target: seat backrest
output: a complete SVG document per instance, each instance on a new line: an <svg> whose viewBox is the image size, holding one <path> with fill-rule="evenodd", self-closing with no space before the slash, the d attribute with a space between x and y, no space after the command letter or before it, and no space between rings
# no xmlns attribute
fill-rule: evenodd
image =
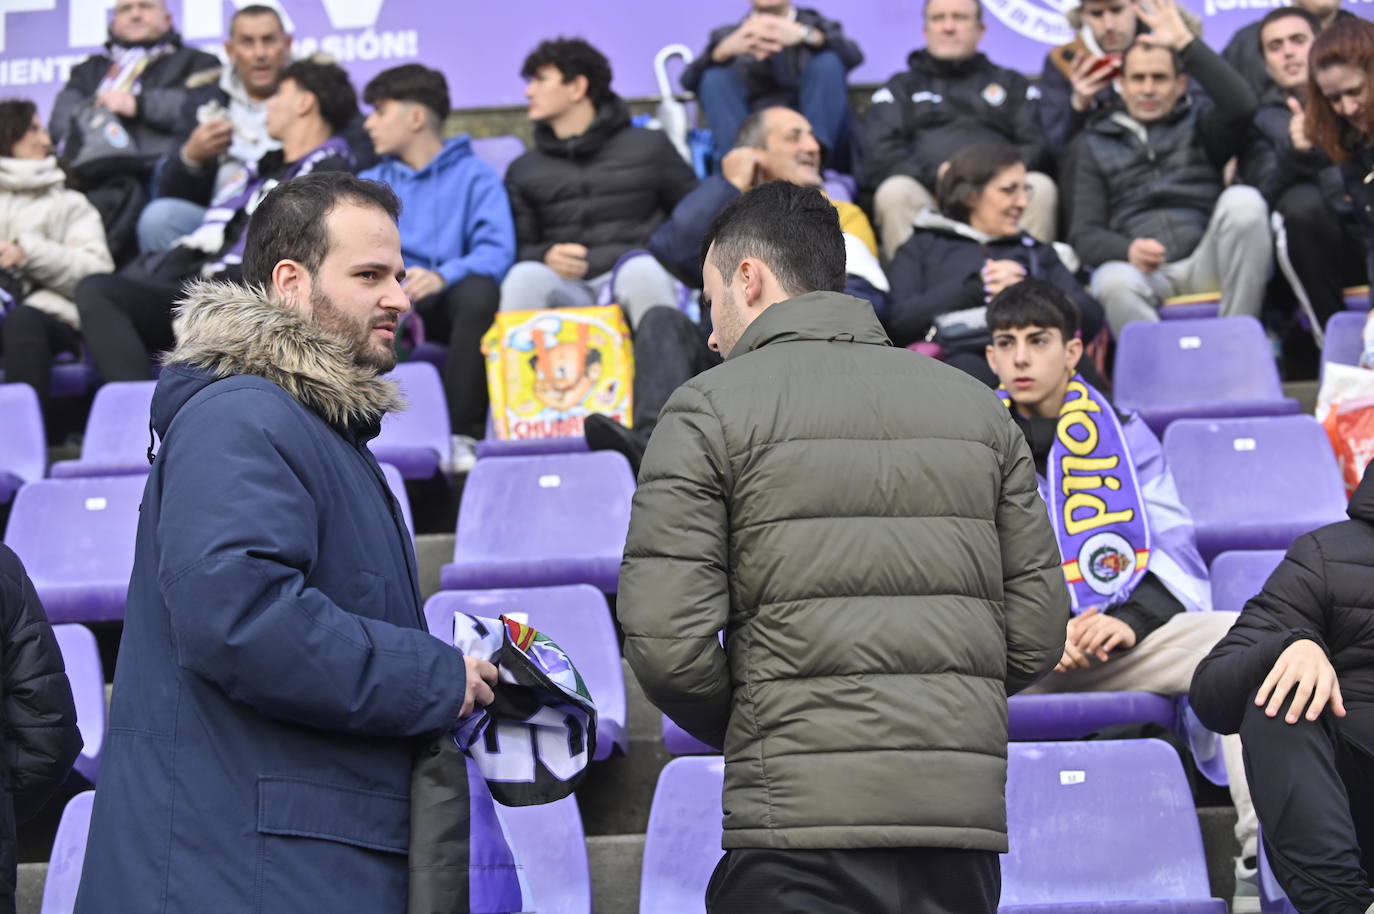
<svg viewBox="0 0 1374 914"><path fill-rule="evenodd" d="M1240 612L1248 600L1260 592L1267 580L1285 556L1284 550L1238 550L1220 553L1211 563L1210 574L1213 610Z"/></svg>
<svg viewBox="0 0 1374 914"><path fill-rule="evenodd" d="M1326 432L1310 415L1270 417L1208 420L1177 420L1169 426L1163 440L1163 449L1183 502L1193 515L1199 550L1206 561L1226 550L1286 549L1297 536L1345 517L1347 497Z"/></svg>
<svg viewBox="0 0 1374 914"><path fill-rule="evenodd" d="M0 472L11 474L24 482L30 482L43 478L46 464L46 440L42 412L36 392L26 383L0 384L0 470Z"/></svg>
<svg viewBox="0 0 1374 914"><path fill-rule="evenodd" d="M1123 329L1118 342L1114 379L1116 405L1126 413L1157 405L1230 400L1282 399L1282 387L1272 353L1259 321L1249 317L1130 323Z"/></svg>
<svg viewBox="0 0 1374 914"><path fill-rule="evenodd" d="M125 464L148 469L149 425L152 399L156 385L155 381L107 382L97 390L86 425L80 459L105 464Z"/></svg>
<svg viewBox="0 0 1374 914"><path fill-rule="evenodd" d="M455 562L473 556L573 557L613 547L622 550L628 528L630 503L634 490L634 478L624 457L616 452L597 452L505 457L479 461L469 474L461 500L455 546Z"/></svg>
<svg viewBox="0 0 1374 914"><path fill-rule="evenodd" d="M52 626L62 657L74 699L78 728L84 743L81 753L75 765L76 769L92 783L96 782L106 726L106 698L103 668L96 639L91 630L81 624L60 624Z"/></svg>
<svg viewBox="0 0 1374 914"><path fill-rule="evenodd" d="M89 830L94 791L89 790L77 794L70 799L63 811L55 837L45 880L40 914L70 914L74 908L82 871Z"/></svg>
<svg viewBox="0 0 1374 914"><path fill-rule="evenodd" d="M495 137L475 138L471 140L472 149L475 156L493 169L503 179L510 164L526 151L524 143L519 137L512 135L504 135Z"/></svg>
<svg viewBox="0 0 1374 914"><path fill-rule="evenodd" d="M1002 857L1002 904L1057 904L1163 899L1207 899L1210 893L1201 835L1188 781L1174 749L1160 740L1010 743L1008 764L1007 805L1010 852Z"/></svg>
<svg viewBox="0 0 1374 914"><path fill-rule="evenodd" d="M399 364L387 377L396 382L408 405L405 410L389 413L384 417L379 434L371 444L374 451L389 446L419 446L432 448L442 461L447 460L451 450L451 433L446 398L438 370L428 362L412 361Z"/></svg>
<svg viewBox="0 0 1374 914"><path fill-rule="evenodd" d="M1368 315L1360 312L1341 311L1332 315L1326 325L1322 349L1322 363L1331 362L1348 365L1357 365L1363 350L1363 331Z"/></svg>
<svg viewBox="0 0 1374 914"><path fill-rule="evenodd" d="M398 502L407 528L411 532L412 539L415 535L415 530L412 512L404 480L400 472L394 465L381 462L380 466L389 488Z"/></svg>
<svg viewBox="0 0 1374 914"><path fill-rule="evenodd" d="M519 807L496 806L513 854L522 871L535 909L542 914L590 914L592 909L589 865L582 821L575 796L569 796L547 804Z"/></svg>
<svg viewBox="0 0 1374 914"><path fill-rule="evenodd" d="M721 856L723 760L720 756L674 758L661 771L652 802L645 842L642 870L639 914L696 914L705 910L704 898L709 879Z"/></svg>
<svg viewBox="0 0 1374 914"><path fill-rule="evenodd" d="M452 643L454 612L489 618L509 615L548 635L565 651L583 678L601 716L624 723L626 711L625 688L619 646L606 599L594 586L581 584L568 586L470 591L440 591L427 600L424 610L430 632L447 643Z"/></svg>
<svg viewBox="0 0 1374 914"><path fill-rule="evenodd" d="M77 592L85 588L116 588L122 600L132 569L139 509L147 478L141 476L38 480L22 488L15 499L3 541L20 556L53 621L69 619L49 603L49 591Z"/></svg>

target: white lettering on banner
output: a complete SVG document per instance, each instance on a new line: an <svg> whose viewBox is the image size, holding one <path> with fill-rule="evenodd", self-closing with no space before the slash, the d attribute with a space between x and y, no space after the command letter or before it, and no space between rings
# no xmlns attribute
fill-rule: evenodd
<svg viewBox="0 0 1374 914"><path fill-rule="evenodd" d="M110 15L116 0L71 0L69 9L68 32L68 46L74 48L97 47L106 42Z"/></svg>
<svg viewBox="0 0 1374 914"><path fill-rule="evenodd" d="M4 52L6 48L6 17L9 13L43 11L55 9L56 0L0 0L0 52Z"/></svg>
<svg viewBox="0 0 1374 914"><path fill-rule="evenodd" d="M369 29L360 34L333 34L320 38L306 37L298 38L295 44L302 56L307 56L321 50L342 64L357 61L416 59L420 56L417 30L375 32Z"/></svg>
<svg viewBox="0 0 1374 914"><path fill-rule="evenodd" d="M1040 6L1029 0L985 0L985 7L1002 23L1021 35L1049 45L1063 44L1073 39L1074 31L1069 25L1064 15L1066 9L1077 7L1078 3L1073 0L1039 0Z"/></svg>
<svg viewBox="0 0 1374 914"><path fill-rule="evenodd" d="M369 28L375 26L379 16L383 0L322 0L327 15L334 29Z"/></svg>
<svg viewBox="0 0 1374 914"><path fill-rule="evenodd" d="M226 36L226 26L223 0L183 0L183 16L178 20L183 37L189 41L205 39L218 39ZM287 10L276 0L231 0L236 10L257 3L274 8L282 18L285 29L288 33L295 33L295 24Z"/></svg>
<svg viewBox="0 0 1374 914"><path fill-rule="evenodd" d="M0 60L0 87L13 87L59 83L65 83L73 67L85 59L83 55L61 55L42 58L24 58L8 60Z"/></svg>

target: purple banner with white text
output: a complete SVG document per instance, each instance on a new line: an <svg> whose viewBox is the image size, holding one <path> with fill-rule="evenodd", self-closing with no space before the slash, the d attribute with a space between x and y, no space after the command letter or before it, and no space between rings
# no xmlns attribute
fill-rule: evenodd
<svg viewBox="0 0 1374 914"><path fill-rule="evenodd" d="M507 4L468 0L287 0L279 4L301 55L318 50L331 54L349 69L359 87L379 71L406 62L421 62L446 72L455 108L521 104L523 83L517 74L525 54L544 37L579 34L600 48L613 62L616 90L628 98L658 94L652 59L659 49L677 42L700 54L710 29L741 17L750 7L748 0L637 0L513 0ZM0 0L0 97L32 97L45 113L72 66L101 47L114 0ZM879 83L904 66L908 52L921 45L921 0L824 0L815 6L843 23L849 35L859 42L868 59L850 78L855 83ZM1048 48L1070 38L1061 10L1070 0L984 0L988 30L981 49L998 64L1038 74ZM167 0L176 26L189 44L215 51L222 43L231 14L250 0ZM1205 39L1220 50L1234 31L1281 3L1270 0L1183 0L1205 20ZM1374 0L1346 0L1348 8L1366 17L1374 11Z"/></svg>

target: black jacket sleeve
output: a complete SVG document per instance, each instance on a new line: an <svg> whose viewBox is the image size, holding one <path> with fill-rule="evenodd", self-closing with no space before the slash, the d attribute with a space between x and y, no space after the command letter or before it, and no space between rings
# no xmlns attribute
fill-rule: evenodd
<svg viewBox="0 0 1374 914"><path fill-rule="evenodd" d="M1008 80L1020 97L1011 121L1011 140L1020 150L1027 170L1045 172L1050 171L1050 162L1047 155L1045 141L1040 128L1040 90L1018 74L1010 74L1016 77L1015 81Z"/></svg>
<svg viewBox="0 0 1374 914"><path fill-rule="evenodd" d="M1153 573L1147 571L1143 578L1124 602L1106 610L1106 614L1125 622L1134 632L1137 645L1174 616L1187 610Z"/></svg>
<svg viewBox="0 0 1374 914"><path fill-rule="evenodd" d="M204 206L209 204L213 195L218 166L214 161L204 163L197 167L191 167L183 161L179 149L167 156L160 174L157 192L158 197L173 197L183 199Z"/></svg>
<svg viewBox="0 0 1374 914"><path fill-rule="evenodd" d="M1239 730L1247 703L1286 647L1297 640L1309 639L1326 649L1325 638L1331 601L1325 578L1326 570L1318 539L1310 533L1295 541L1260 593L1247 603L1235 625L1201 663L1195 672L1189 700L1202 723L1218 733L1231 734Z"/></svg>
<svg viewBox="0 0 1374 914"><path fill-rule="evenodd" d="M680 83L685 91L696 92L702 77L708 69L719 64L713 60L712 55L716 46L738 28L741 23L735 23L717 28L711 32L705 50L692 61L683 71L680 77Z"/></svg>
<svg viewBox="0 0 1374 914"><path fill-rule="evenodd" d="M897 74L872 96L872 103L863 116L863 123L866 152L864 183L867 187L875 188L889 177L896 175L908 175L933 191L937 169L940 163L923 161L916 156L913 119L907 110L910 103L904 74Z"/></svg>
<svg viewBox="0 0 1374 914"><path fill-rule="evenodd" d="M1050 155L1059 157L1063 155L1074 136L1082 129L1087 119L1087 114L1078 112L1072 107L1072 85L1054 64L1051 58L1047 55L1039 83L1040 100L1038 114L1044 144Z"/></svg>
<svg viewBox="0 0 1374 914"><path fill-rule="evenodd" d="M1041 265L1041 278L1051 282L1074 301L1080 311L1080 325L1085 342L1093 339L1105 323L1105 314L1100 304L1092 297L1078 280L1063 263L1052 245L1038 243L1037 250Z"/></svg>
<svg viewBox="0 0 1374 914"><path fill-rule="evenodd" d="M656 230L648 242L648 249L661 264L680 281L692 288L700 289L702 285L700 245L717 213L740 194L739 190L718 174L708 178L683 197L674 208L669 219Z"/></svg>
<svg viewBox="0 0 1374 914"><path fill-rule="evenodd" d="M109 59L98 55L87 59L72 69L69 79L54 101L49 124L49 133L54 145L60 146L70 131L72 119L79 107L93 97L109 66Z"/></svg>
<svg viewBox="0 0 1374 914"><path fill-rule="evenodd" d="M60 650L34 587L13 554L6 550L0 557L0 604L3 608L3 659L4 681L3 718L5 750L9 760L9 792L12 798L16 822L31 818L62 783L84 744L77 728L74 703Z"/></svg>
<svg viewBox="0 0 1374 914"><path fill-rule="evenodd" d="M798 10L798 21L818 29L825 37L825 42L817 51L831 50L836 53L847 70L852 70L860 65L864 60L864 55L858 44L846 36L842 25L839 21L823 17L811 10Z"/></svg>
<svg viewBox="0 0 1374 914"><path fill-rule="evenodd" d="M1126 260L1129 247L1133 239L1110 229L1107 221L1110 197L1108 176L1104 174L1092 152L1091 144L1086 142L1077 147L1071 200L1072 208L1070 243L1088 267L1096 267L1111 260Z"/></svg>
<svg viewBox="0 0 1374 914"><path fill-rule="evenodd" d="M514 163L507 173L506 185L514 222L517 245L516 261L535 261L542 262L553 242L545 240L538 209L529 198Z"/></svg>
<svg viewBox="0 0 1374 914"><path fill-rule="evenodd" d="M888 298L886 327L894 345L905 346L925 339L936 315L979 306L984 303L982 280L978 273L969 274L949 267L941 258L932 258L929 246L934 236L927 232L918 231L898 249L888 270L888 276L891 289Z"/></svg>
<svg viewBox="0 0 1374 914"><path fill-rule="evenodd" d="M1243 150L1250 126L1258 104L1257 96L1247 81L1200 39L1193 39L1179 55L1185 71L1199 82L1213 102L1200 113L1198 126L1203 144L1214 164L1220 167Z"/></svg>

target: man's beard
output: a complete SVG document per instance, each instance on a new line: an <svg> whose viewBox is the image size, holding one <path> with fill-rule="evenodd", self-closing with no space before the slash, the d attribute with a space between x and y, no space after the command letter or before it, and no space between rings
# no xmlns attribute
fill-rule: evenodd
<svg viewBox="0 0 1374 914"><path fill-rule="evenodd" d="M343 313L317 286L311 293L312 320L327 333L347 344L354 364L379 374L391 371L397 362L394 348L389 344L383 345L371 336L376 322L391 322L391 317L359 324Z"/></svg>

